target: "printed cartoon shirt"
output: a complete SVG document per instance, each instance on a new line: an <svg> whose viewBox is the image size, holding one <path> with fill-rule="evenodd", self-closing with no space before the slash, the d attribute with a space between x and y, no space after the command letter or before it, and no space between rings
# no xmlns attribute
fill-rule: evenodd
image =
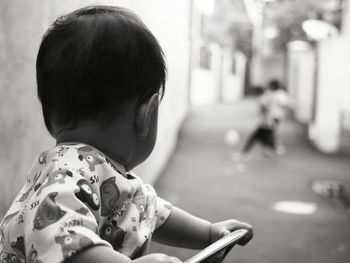
<svg viewBox="0 0 350 263"><path fill-rule="evenodd" d="M39 155L29 173L25 184L4 218L0 225L0 262L24 262L33 263L48 262L52 263L61 262L83 249L93 246L100 245L108 246L131 258L135 258L147 253L152 234L155 229L165 222L171 211L171 204L157 196L152 186L143 183L141 179L132 173L126 173L122 166L117 164L93 147L83 144L63 144Z"/></svg>

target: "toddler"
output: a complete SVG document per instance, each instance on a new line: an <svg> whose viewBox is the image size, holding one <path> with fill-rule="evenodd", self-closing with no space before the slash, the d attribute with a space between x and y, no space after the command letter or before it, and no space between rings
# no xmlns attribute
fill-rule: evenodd
<svg viewBox="0 0 350 263"><path fill-rule="evenodd" d="M264 92L259 100L259 114L260 120L258 125L249 136L242 149L241 153L235 154L233 157L235 161L248 161L248 156L251 150L256 143L260 143L263 147L265 155L269 156L273 153L280 155L285 154L285 148L277 139L277 129L283 120L290 105L287 93L283 89L278 80L271 80L268 85L267 90Z"/></svg>
<svg viewBox="0 0 350 263"><path fill-rule="evenodd" d="M241 243L242 246L252 238L252 229L250 225L233 219L216 223L212 223L194 216L174 206L158 196L152 186L143 183L142 179L130 171L151 154L156 140L158 107L165 88L166 71L163 53L156 39L135 14L124 8L105 6L94 6L80 9L58 18L44 35L38 54L36 63L38 96L41 102L45 124L49 132L57 140L57 145L37 156L22 188L1 223L0 256L2 262L54 263L59 262L133 262L140 263L153 262L181 262L176 258L161 254L147 254L151 239L170 245L195 249L202 249L226 234L239 228L249 229L249 233Z"/></svg>

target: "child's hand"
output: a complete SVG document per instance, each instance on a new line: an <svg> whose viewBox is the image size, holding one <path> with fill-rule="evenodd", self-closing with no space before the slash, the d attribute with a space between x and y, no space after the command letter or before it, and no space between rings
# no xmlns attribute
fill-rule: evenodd
<svg viewBox="0 0 350 263"><path fill-rule="evenodd" d="M237 243L240 245L245 245L252 239L253 235L253 230L252 226L246 223L238 221L238 220L231 219L224 221L215 223L211 225L210 234L210 243L212 243L216 241L229 233L239 229L247 229L249 232Z"/></svg>
<svg viewBox="0 0 350 263"><path fill-rule="evenodd" d="M152 254L146 255L132 261L132 262L137 263L182 263L179 259L175 257L171 257L167 255L159 253L154 253Z"/></svg>

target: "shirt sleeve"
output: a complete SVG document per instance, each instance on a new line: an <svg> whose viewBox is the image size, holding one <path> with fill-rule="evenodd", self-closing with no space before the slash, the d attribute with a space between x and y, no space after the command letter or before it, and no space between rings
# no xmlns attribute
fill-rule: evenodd
<svg viewBox="0 0 350 263"><path fill-rule="evenodd" d="M37 190L32 196L28 204L25 227L24 231L25 237L25 245L27 252L27 262L49 262L51 263L62 262L81 250L98 245L102 245L111 247L109 243L100 238L98 234L98 228L100 204L99 192L98 187L92 185L81 175L75 171L60 169L49 174Z"/></svg>
<svg viewBox="0 0 350 263"><path fill-rule="evenodd" d="M164 224L170 215L172 210L172 204L165 200L159 197L157 197L157 212L158 210L157 217L156 225L155 229L159 228L160 226Z"/></svg>

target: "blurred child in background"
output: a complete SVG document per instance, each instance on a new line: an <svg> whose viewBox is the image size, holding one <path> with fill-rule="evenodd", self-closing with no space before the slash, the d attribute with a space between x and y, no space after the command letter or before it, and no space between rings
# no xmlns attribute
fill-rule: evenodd
<svg viewBox="0 0 350 263"><path fill-rule="evenodd" d="M238 161L243 161L249 159L249 154L254 145L258 143L262 146L265 155L270 156L273 154L282 155L285 153L286 149L281 143L277 136L277 129L286 116L286 112L289 106L289 100L288 95L281 85L278 80L271 80L266 89L260 97L259 100L259 122L257 126L249 136L241 152L233 157Z"/></svg>

